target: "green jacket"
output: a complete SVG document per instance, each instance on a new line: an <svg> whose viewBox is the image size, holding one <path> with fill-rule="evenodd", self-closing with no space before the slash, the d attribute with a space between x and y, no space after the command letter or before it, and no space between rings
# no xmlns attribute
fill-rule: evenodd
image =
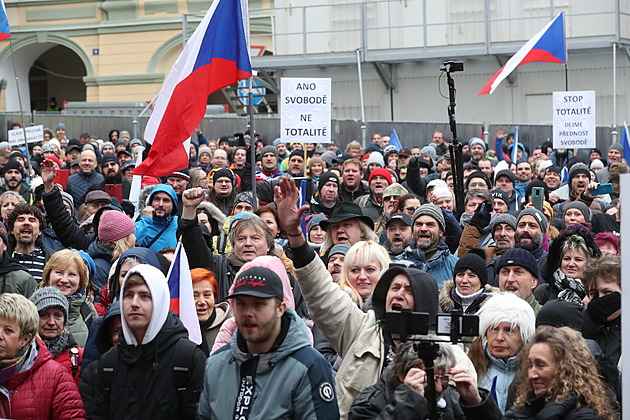
<svg viewBox="0 0 630 420"><path fill-rule="evenodd" d="M28 186L21 182L20 187L19 194L23 197L27 204L32 204L32 197L31 192ZM5 183L4 185L0 185L0 195L3 193L7 191L7 187Z"/></svg>
<svg viewBox="0 0 630 420"><path fill-rule="evenodd" d="M88 307L91 314L91 320L97 319L98 315L92 303L86 301L85 295L82 297L72 297L68 298L69 308L69 313L67 325L68 330L73 336L80 347L85 347L88 338L89 328L84 319L81 312L81 306L85 303Z"/></svg>

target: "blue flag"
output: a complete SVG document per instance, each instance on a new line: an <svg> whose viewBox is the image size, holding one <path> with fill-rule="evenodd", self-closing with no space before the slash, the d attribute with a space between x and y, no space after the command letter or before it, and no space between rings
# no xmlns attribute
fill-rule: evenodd
<svg viewBox="0 0 630 420"><path fill-rule="evenodd" d="M397 151L400 151L402 148L402 146L399 139L395 129L394 128L390 136L389 146L390 145L392 145L396 147Z"/></svg>
<svg viewBox="0 0 630 420"><path fill-rule="evenodd" d="M626 162L630 163L630 132L629 130L627 121L624 121L624 126L622 130L622 138L621 145L624 149L623 156L626 161Z"/></svg>

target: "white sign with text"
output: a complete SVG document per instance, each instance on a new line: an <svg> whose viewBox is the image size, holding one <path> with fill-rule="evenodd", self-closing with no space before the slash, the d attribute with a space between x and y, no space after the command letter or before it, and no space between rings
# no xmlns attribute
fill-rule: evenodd
<svg viewBox="0 0 630 420"><path fill-rule="evenodd" d="M553 147L566 149L577 148L592 148L596 147L595 113L595 91L575 91L573 92L553 92Z"/></svg>
<svg viewBox="0 0 630 420"><path fill-rule="evenodd" d="M26 139L28 143L43 142L43 125L39 125L37 126L32 126L26 127ZM8 131L8 139L9 143L13 146L18 146L24 144L24 130L21 128L17 129L11 130Z"/></svg>
<svg viewBox="0 0 630 420"><path fill-rule="evenodd" d="M331 78L281 78L281 103L280 107L281 117L281 137L284 142L290 143L294 142L305 143L329 143L331 139Z"/></svg>

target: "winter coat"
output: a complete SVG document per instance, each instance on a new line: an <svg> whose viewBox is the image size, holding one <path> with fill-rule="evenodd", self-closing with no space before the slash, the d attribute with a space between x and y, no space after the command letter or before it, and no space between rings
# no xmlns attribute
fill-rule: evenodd
<svg viewBox="0 0 630 420"><path fill-rule="evenodd" d="M110 306L105 315L95 319L89 329L89 335L84 349L81 368L84 370L93 362L98 359L112 347L111 337L109 331L109 327L114 318L121 315L120 302L116 301Z"/></svg>
<svg viewBox="0 0 630 420"><path fill-rule="evenodd" d="M81 308L84 303L88 306L93 320L99 317L91 301L87 303L85 294L80 297L74 296L68 298L69 308L67 327L68 330L73 336L80 347L84 347L87 341L89 330L81 312Z"/></svg>
<svg viewBox="0 0 630 420"><path fill-rule="evenodd" d="M364 312L352 301L351 297L334 282L322 260L318 258L312 248L306 244L302 247L293 249L297 277L303 292L311 316L325 337L343 359L335 379L341 417L346 418L352 403L361 391L376 383L381 376L392 342L383 331L385 312L385 298L391 281L379 280L372 295L373 309ZM435 279L420 270L397 267L403 273L407 273L413 290L415 306L414 311L428 312L433 319L438 311L438 295ZM452 346L456 360L456 366L467 370L476 376L472 363L458 346Z"/></svg>
<svg viewBox="0 0 630 420"><path fill-rule="evenodd" d="M197 210L204 210L205 213L209 214L209 220L213 228L211 233L210 231L211 236L216 236L221 234L221 230L225 223L227 218L225 214L221 212L221 210L211 203L206 201L202 201L197 207ZM216 230L214 229L216 225Z"/></svg>
<svg viewBox="0 0 630 420"><path fill-rule="evenodd" d="M76 341L71 337L66 347L66 349L55 357L54 356L54 360L64 367L73 378L78 386L80 379L80 373L81 365L83 358L84 349L76 344ZM73 365L71 354L71 349L76 349L77 353L78 351L77 365Z"/></svg>
<svg viewBox="0 0 630 420"><path fill-rule="evenodd" d="M112 265L112 261L113 249L104 244L97 239L88 246L88 253L94 261L96 268L95 274L90 279L90 283L98 288L98 292L100 295L100 292L107 282L109 277L109 273Z"/></svg>
<svg viewBox="0 0 630 420"><path fill-rule="evenodd" d="M362 211L363 215L371 218L374 222L378 221L381 215L382 209L382 204L377 201L370 193L357 198L354 202L360 206Z"/></svg>
<svg viewBox="0 0 630 420"><path fill-rule="evenodd" d="M446 244L442 241L435 247L438 249L428 260L423 250L416 249L415 240L405 249L401 255L397 256L397 260L409 261L414 264L414 268L420 269L431 275L435 280L438 286L438 289L442 289L444 282L453 278L453 273L455 265L459 258L451 254Z"/></svg>
<svg viewBox="0 0 630 420"><path fill-rule="evenodd" d="M368 182L360 181L360 186L358 190L351 192L346 190L343 183L340 185L339 192L339 200L347 202L353 202L360 197L364 195L370 195L371 191L367 183Z"/></svg>
<svg viewBox="0 0 630 420"><path fill-rule="evenodd" d="M6 386L0 386L0 396L4 413L2 417L18 419L55 419L85 419L85 413L82 401L75 382L65 368L53 360L43 341L37 338L31 345L27 359L20 370L13 374Z"/></svg>
<svg viewBox="0 0 630 420"><path fill-rule="evenodd" d="M153 189L148 198L149 205L154 194L161 192L167 193L172 200L173 206L172 215L165 217L158 217L154 215L153 218L142 216L135 223L136 230L135 235L137 239L137 246L147 247L152 240L163 231L157 240L148 248L157 252L168 247L176 247L177 243L177 238L176 234L178 225L177 209L178 205L178 199L172 187L164 184L158 184Z"/></svg>
<svg viewBox="0 0 630 420"><path fill-rule="evenodd" d="M21 183L20 186L18 193L25 201L28 205L32 203L32 197L30 188L24 183ZM7 189L6 185L0 185L0 195L7 191Z"/></svg>
<svg viewBox="0 0 630 420"><path fill-rule="evenodd" d="M107 392L104 388L102 365L102 358L95 362L84 372L80 385L81 394L84 400L87 416L92 419L194 419L199 397L203 383L203 368L206 357L200 349L195 349L193 358L189 364L191 370L188 374L188 385L183 395L178 394L172 379L174 355L177 342L188 337L188 332L176 315L169 313L164 324L155 338L146 344L138 346L127 344L124 336L121 332L119 345L108 350L115 353L116 363L111 384L111 391Z"/></svg>
<svg viewBox="0 0 630 420"><path fill-rule="evenodd" d="M382 377L377 383L361 392L352 405L349 415L349 420L365 420L380 419L384 420L405 419L422 419L429 418L428 401L414 389L402 383L395 387ZM454 387L449 386L444 390L438 403L438 418L442 420L458 420L466 418L459 404L459 395Z"/></svg>
<svg viewBox="0 0 630 420"><path fill-rule="evenodd" d="M25 267L12 260L6 252L3 252L0 256L0 294L5 293L17 293L29 298L35 291L37 287L37 282Z"/></svg>
<svg viewBox="0 0 630 420"><path fill-rule="evenodd" d="M518 360L517 356L510 357L507 362L490 355L486 347L485 353L487 365L484 375L479 381L479 387L491 390L492 395L502 413L505 409L508 396L508 392L510 385L515 378L518 367Z"/></svg>
<svg viewBox="0 0 630 420"><path fill-rule="evenodd" d="M505 414L504 419L525 420L545 419L570 420L590 420L603 419L595 414L597 413L583 401L579 401L576 396L571 396L565 400L559 401L553 400L549 401L545 401L546 395L533 396L526 401L524 407L513 407Z"/></svg>
<svg viewBox="0 0 630 420"><path fill-rule="evenodd" d="M226 302L220 302L214 306L215 317L211 324L202 332L204 336L204 344L206 344L207 348L203 349L206 354L210 354L210 350L211 350L216 340L220 330L225 321L231 318L232 316L229 310L229 304Z"/></svg>
<svg viewBox="0 0 630 420"><path fill-rule="evenodd" d="M481 307L490 297L491 293L499 292L499 289L486 284L483 287L482 293L478 295L468 308L464 311L459 297L455 292L455 284L454 280L449 280L443 283L444 285L439 294L439 301L441 309L445 312L450 312L456 309L462 310L466 314L474 314L478 312Z"/></svg>
<svg viewBox="0 0 630 420"><path fill-rule="evenodd" d="M199 402L198 419L213 419L233 417L241 385L242 371L246 369L247 364L255 364L255 373L252 372L253 390L253 403L249 412L249 419L331 419L340 418L333 384L332 371L327 361L314 349L310 346L306 325L290 307L282 317L282 333L286 332L284 339L267 353L256 355L247 354L245 341L239 333L235 334L229 344L209 358L206 364L203 392Z"/></svg>
<svg viewBox="0 0 630 420"><path fill-rule="evenodd" d="M79 208L81 204L83 204L85 196L90 186L100 183L104 181L103 175L95 171L88 174L86 174L81 170L77 173L69 176L65 190L68 193L73 197L75 208Z"/></svg>
<svg viewBox="0 0 630 420"><path fill-rule="evenodd" d="M42 193L42 198L47 216L57 237L65 247L81 250L87 250L89 246L95 239L97 235L95 233L87 234L80 228L77 219L68 213L65 206L59 188L53 188L53 190L47 193Z"/></svg>
<svg viewBox="0 0 630 420"><path fill-rule="evenodd" d="M469 225L464 228L460 240L457 255L460 258L474 248L479 248L479 246L481 235L477 228ZM495 246L482 248L486 255L486 264L490 262L494 258L508 251L509 249L498 250Z"/></svg>

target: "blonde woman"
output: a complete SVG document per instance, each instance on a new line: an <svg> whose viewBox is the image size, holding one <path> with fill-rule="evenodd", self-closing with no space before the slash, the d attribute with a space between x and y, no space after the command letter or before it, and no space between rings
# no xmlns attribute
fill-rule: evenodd
<svg viewBox="0 0 630 420"><path fill-rule="evenodd" d="M370 309L365 305L366 301L371 295L380 277L382 271L388 268L391 261L387 251L376 242L370 240L368 241L361 241L352 246L346 255L340 276L340 288L349 293L355 303L364 310Z"/></svg>
<svg viewBox="0 0 630 420"><path fill-rule="evenodd" d="M53 254L44 267L41 286L51 286L59 289L68 300L69 307L68 311L67 329L74 337L79 347L84 347L87 341L89 326L97 314L93 304L87 300L87 288L89 284L90 275L95 269L94 261L88 254L82 251L68 250L63 250Z"/></svg>

